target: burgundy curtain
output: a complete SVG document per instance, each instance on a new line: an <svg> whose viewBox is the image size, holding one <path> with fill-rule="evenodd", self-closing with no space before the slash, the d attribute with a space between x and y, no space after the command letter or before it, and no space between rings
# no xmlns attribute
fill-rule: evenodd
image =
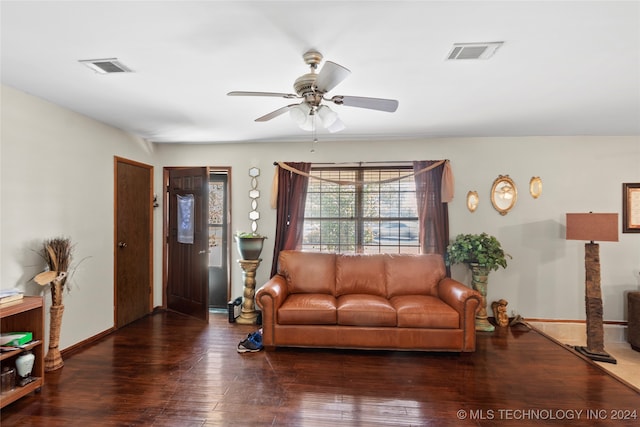
<svg viewBox="0 0 640 427"><path fill-rule="evenodd" d="M442 203L442 178L446 163L425 172L415 175L416 194L419 222L420 226L419 233L420 245L421 253L436 253L441 254L444 258L449 241L448 203ZM414 173L438 162L439 161L413 161Z"/></svg>
<svg viewBox="0 0 640 427"><path fill-rule="evenodd" d="M304 176L279 167L278 172L277 215L276 231L275 236L273 259L271 271L271 277L277 273L278 255L281 250L296 249L300 247L302 242L304 214L307 189L309 180L308 176ZM295 162L287 162L286 165L308 174L311 169L311 163Z"/></svg>

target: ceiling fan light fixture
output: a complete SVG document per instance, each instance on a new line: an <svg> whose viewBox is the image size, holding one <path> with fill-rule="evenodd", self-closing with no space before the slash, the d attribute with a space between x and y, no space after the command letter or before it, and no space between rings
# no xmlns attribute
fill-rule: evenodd
<svg viewBox="0 0 640 427"><path fill-rule="evenodd" d="M291 108L289 112L292 120L300 126L303 126L309 117L311 108L306 102L300 104Z"/></svg>
<svg viewBox="0 0 640 427"><path fill-rule="evenodd" d="M327 128L330 133L335 133L344 130L346 127L344 123L338 118L337 117L335 121L331 126L327 127Z"/></svg>
<svg viewBox="0 0 640 427"><path fill-rule="evenodd" d="M305 121L299 125L300 128L305 131L314 131L315 129L315 114L309 114L308 116L307 114Z"/></svg>
<svg viewBox="0 0 640 427"><path fill-rule="evenodd" d="M317 113L321 120L324 128L329 129L338 119L338 115L326 105L322 105L317 108Z"/></svg>
<svg viewBox="0 0 640 427"><path fill-rule="evenodd" d="M303 59L311 68L310 72L296 79L294 84L295 94L271 92L237 91L228 92L227 96L252 96L281 97L287 99L302 99L301 104L292 104L282 107L255 119L256 122L265 122L281 115L288 111L292 120L304 130L316 132L318 124L332 133L344 130L345 126L334 111L322 104L324 100L335 104L388 112L395 112L398 107L398 101L393 99L337 95L328 98L324 95L345 79L351 72L347 68L330 61L326 61L320 71L316 73L318 65L322 59L322 55L313 49L303 54ZM316 124L316 114L319 120Z"/></svg>

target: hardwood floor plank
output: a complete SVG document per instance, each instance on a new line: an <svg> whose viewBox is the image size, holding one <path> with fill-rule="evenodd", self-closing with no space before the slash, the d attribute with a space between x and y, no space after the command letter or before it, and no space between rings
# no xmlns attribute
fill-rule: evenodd
<svg viewBox="0 0 640 427"><path fill-rule="evenodd" d="M478 335L477 351L471 354L317 349L279 349L273 352L237 354L237 343L256 328L250 325L228 324L225 314L211 314L209 324L168 311L147 317L73 352L62 369L48 374L41 393L34 393L2 409L0 419L1 426L236 426L404 426L583 425L612 425L613 420L587 418L587 410L610 416L612 410L640 411L640 392L608 374L595 364L580 357L574 351L522 326ZM636 412L636 419L615 420L615 426L638 425L640 413ZM548 419L549 413L564 413L564 419Z"/></svg>

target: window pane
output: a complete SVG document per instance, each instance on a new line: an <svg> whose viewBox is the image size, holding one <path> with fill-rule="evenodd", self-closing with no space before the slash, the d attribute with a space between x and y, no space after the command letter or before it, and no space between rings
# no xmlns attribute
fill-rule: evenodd
<svg viewBox="0 0 640 427"><path fill-rule="evenodd" d="M377 193L367 193L363 195L363 209L362 216L366 218L378 218L380 215L380 195Z"/></svg>
<svg viewBox="0 0 640 427"><path fill-rule="evenodd" d="M352 193L341 193L339 197L339 216L342 217L352 218L355 214L355 193L351 192Z"/></svg>
<svg viewBox="0 0 640 427"><path fill-rule="evenodd" d="M338 217L340 209L339 208L339 197L338 193L334 192L328 193L321 193L321 210L319 216L324 218L331 217Z"/></svg>
<svg viewBox="0 0 640 427"><path fill-rule="evenodd" d="M400 217L399 213L400 209L399 202L400 197L398 193L384 193L380 195L380 217Z"/></svg>
<svg viewBox="0 0 640 427"><path fill-rule="evenodd" d="M312 193L308 192L307 195L305 213L307 217L320 217L321 213L321 193Z"/></svg>
<svg viewBox="0 0 640 427"><path fill-rule="evenodd" d="M356 224L354 220L348 221L340 221L340 243L343 245L347 245L352 246L355 250L356 237L355 226Z"/></svg>
<svg viewBox="0 0 640 427"><path fill-rule="evenodd" d="M374 253L419 253L418 232L418 222L415 195L414 176L405 177L412 174L412 168L408 166L395 168L374 168L370 167L352 168L312 169L307 195L303 241L304 250L343 252ZM315 179L315 176L341 181L341 185ZM391 179L396 180L383 183L378 182Z"/></svg>
<svg viewBox="0 0 640 427"><path fill-rule="evenodd" d="M399 217L417 217L417 208L415 192L411 193L406 192L399 195Z"/></svg>

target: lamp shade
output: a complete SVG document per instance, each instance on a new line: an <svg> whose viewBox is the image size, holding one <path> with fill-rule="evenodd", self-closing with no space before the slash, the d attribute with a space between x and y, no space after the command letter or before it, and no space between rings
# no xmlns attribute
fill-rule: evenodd
<svg viewBox="0 0 640 427"><path fill-rule="evenodd" d="M618 241L618 213L566 213L566 240L604 241Z"/></svg>
<svg viewBox="0 0 640 427"><path fill-rule="evenodd" d="M330 128L336 121L338 117L336 113L328 107L324 105L318 107L317 113L322 121L324 128Z"/></svg>
<svg viewBox="0 0 640 427"><path fill-rule="evenodd" d="M294 122L296 122L299 126L303 126L307 120L310 112L310 106L305 102L302 103L291 108L289 111L290 116Z"/></svg>

